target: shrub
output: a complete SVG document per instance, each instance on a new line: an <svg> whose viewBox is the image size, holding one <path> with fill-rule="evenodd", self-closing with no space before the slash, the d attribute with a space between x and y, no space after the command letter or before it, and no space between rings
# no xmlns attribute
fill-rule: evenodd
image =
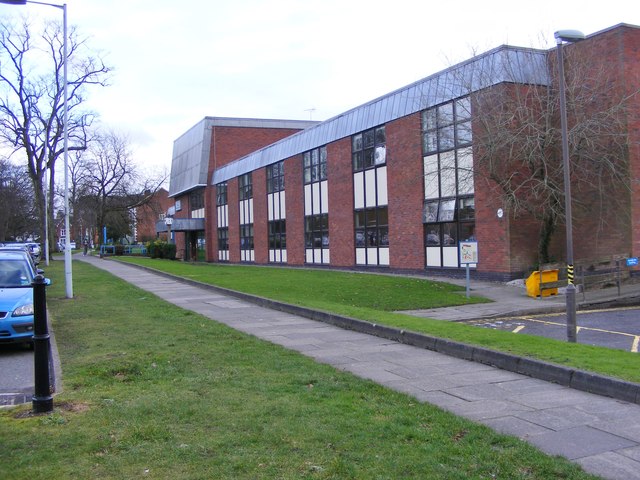
<svg viewBox="0 0 640 480"><path fill-rule="evenodd" d="M176 248L175 244L171 244L163 240L155 240L148 243L147 246L147 254L152 258L161 258L174 260L176 257Z"/></svg>

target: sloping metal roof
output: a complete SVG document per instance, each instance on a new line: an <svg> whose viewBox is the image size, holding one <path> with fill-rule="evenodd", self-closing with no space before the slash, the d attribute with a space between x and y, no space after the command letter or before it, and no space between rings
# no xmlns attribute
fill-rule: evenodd
<svg viewBox="0 0 640 480"><path fill-rule="evenodd" d="M547 64L547 52L543 50L505 46L497 48L378 98L254 152L216 170L211 179L212 184L219 183L362 131L394 120L499 83L508 82L529 84L548 85L550 80Z"/></svg>
<svg viewBox="0 0 640 480"><path fill-rule="evenodd" d="M205 187L207 183L209 159L212 137L212 128L217 126L232 127L261 128L304 129L319 123L315 121L239 118L217 117L206 117L199 122L174 141L170 180L169 198L177 196L200 187Z"/></svg>

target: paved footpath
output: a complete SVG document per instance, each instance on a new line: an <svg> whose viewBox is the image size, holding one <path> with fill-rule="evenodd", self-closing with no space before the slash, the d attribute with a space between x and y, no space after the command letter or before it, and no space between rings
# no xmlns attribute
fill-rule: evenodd
<svg viewBox="0 0 640 480"><path fill-rule="evenodd" d="M105 270L180 307L194 311L238 330L297 351L318 361L371 380L492 428L497 431L516 436L536 446L548 454L563 456L582 465L585 470L608 479L640 479L640 405L591 394L480 364L361 333L346 330L302 317L265 308L204 288L190 285L119 262L91 257L76 257Z"/></svg>

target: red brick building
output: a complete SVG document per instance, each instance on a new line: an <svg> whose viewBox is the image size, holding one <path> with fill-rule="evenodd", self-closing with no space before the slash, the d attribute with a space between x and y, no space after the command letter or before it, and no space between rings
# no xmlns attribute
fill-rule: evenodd
<svg viewBox="0 0 640 480"><path fill-rule="evenodd" d="M477 241L479 260L473 266L475 276L496 279L516 278L539 261L540 211L517 209L501 191L501 183L491 176L492 159L507 158L506 148L492 152L493 140L482 118L491 98L521 97L531 110L551 126L546 155L560 168L559 118L555 104L535 103L542 93L557 90L555 51L502 46L320 123L264 120L206 118L174 143L170 195L175 201L173 231L183 258L194 258L195 246L204 247L206 261L240 262L414 271L455 275L464 267L458 242ZM616 110L621 121L615 136L625 139L615 155L603 156L626 181L622 185L603 174L599 185L579 182L582 170L571 172L575 182L574 240L576 260L615 254L640 255L640 230L636 220L640 206L640 95L640 28L622 24L588 36L583 42L564 46L568 59L607 73L606 89L595 86L583 109L596 118L603 109ZM547 250L558 259L564 258L563 225L558 224ZM517 176L528 167L516 157L502 167L502 174ZM598 146L576 143L572 152L577 162ZM571 70L567 63L567 84L592 81ZM570 109L570 124L581 125L578 113Z"/></svg>

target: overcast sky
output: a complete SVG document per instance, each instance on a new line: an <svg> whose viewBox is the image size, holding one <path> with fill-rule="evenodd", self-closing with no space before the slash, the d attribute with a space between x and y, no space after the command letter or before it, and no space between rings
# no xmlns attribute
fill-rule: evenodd
<svg viewBox="0 0 640 480"><path fill-rule="evenodd" d="M406 0L67 0L69 25L76 25L114 69L110 87L90 91L87 106L100 114L103 123L130 134L137 161L145 168L170 168L173 141L205 116L324 120L473 56L503 44L549 48L554 45L553 32L560 29L578 29L588 35L622 22L640 26L640 8L631 0L538 0L530 3L511 0L460 0L456 1ZM0 15L22 15L61 19L61 10L34 4L20 7L0 5Z"/></svg>

